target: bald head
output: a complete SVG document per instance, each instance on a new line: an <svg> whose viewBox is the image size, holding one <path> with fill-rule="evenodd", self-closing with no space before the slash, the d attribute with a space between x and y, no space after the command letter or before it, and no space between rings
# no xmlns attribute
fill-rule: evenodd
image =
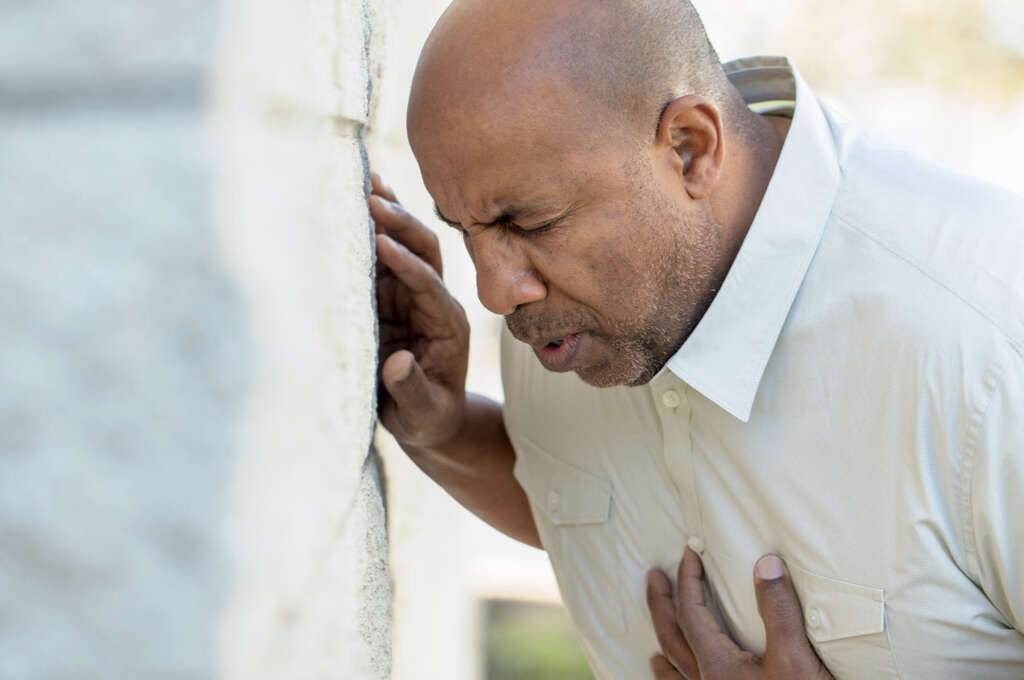
<svg viewBox="0 0 1024 680"><path fill-rule="evenodd" d="M688 94L700 94L719 108L726 122L742 101L729 83L693 6L687 0L564 0L540 3L523 0L455 0L437 24L423 51L410 98L410 135L435 124L464 125L494 110L536 117L551 112L555 105L575 107L577 115L595 116L626 133L653 136L661 111L668 102Z"/></svg>

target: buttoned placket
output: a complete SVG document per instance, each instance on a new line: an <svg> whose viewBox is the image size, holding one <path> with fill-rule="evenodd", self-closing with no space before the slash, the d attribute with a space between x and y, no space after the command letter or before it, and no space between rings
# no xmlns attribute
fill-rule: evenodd
<svg viewBox="0 0 1024 680"><path fill-rule="evenodd" d="M699 554L703 554L706 548L693 456L693 450L690 430L692 409L689 387L666 369L650 383L662 430L662 456L672 482L677 490L683 526L687 536L687 546Z"/></svg>

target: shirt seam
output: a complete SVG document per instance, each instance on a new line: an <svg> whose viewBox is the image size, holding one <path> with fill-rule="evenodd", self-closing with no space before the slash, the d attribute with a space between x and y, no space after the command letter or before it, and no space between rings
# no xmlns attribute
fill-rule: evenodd
<svg viewBox="0 0 1024 680"><path fill-rule="evenodd" d="M996 388L1002 377L1002 371L998 363L992 362L985 374L984 384L985 392L983 398L970 417L964 439L961 463L960 497L962 530L967 575L980 586L981 578L974 526L973 499L973 478L980 431L989 407L992 403Z"/></svg>
<svg viewBox="0 0 1024 680"><path fill-rule="evenodd" d="M902 680L903 677L900 662L896 650L889 621L889 609L886 602L883 616L884 616L885 635L889 644L889 648L895 667L897 678L897 680ZM883 591L883 598L884 596L884 589Z"/></svg>
<svg viewBox="0 0 1024 680"><path fill-rule="evenodd" d="M981 317L1000 333L1015 351L1024 358L1024 339L1017 338L976 304L969 300L956 290L937 278L908 256L885 243L855 224L848 218L833 210L832 214L836 220L863 236L911 267L938 286L955 297Z"/></svg>

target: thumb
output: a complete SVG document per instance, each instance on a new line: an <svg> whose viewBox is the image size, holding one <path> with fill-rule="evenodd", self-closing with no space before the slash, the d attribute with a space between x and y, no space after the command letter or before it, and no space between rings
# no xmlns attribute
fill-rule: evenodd
<svg viewBox="0 0 1024 680"><path fill-rule="evenodd" d="M419 365L412 353L407 350L400 350L389 356L382 365L381 378L385 387L395 402L399 411L414 412L422 409L431 403L430 382Z"/></svg>
<svg viewBox="0 0 1024 680"><path fill-rule="evenodd" d="M766 636L766 653L786 653L805 649L810 650L810 646L805 633L802 609L788 572L783 561L775 555L764 555L755 566L755 591L759 613L765 626Z"/></svg>

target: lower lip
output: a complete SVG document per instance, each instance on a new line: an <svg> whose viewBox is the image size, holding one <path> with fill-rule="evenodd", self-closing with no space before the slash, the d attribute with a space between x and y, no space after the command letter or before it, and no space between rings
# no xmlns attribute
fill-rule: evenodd
<svg viewBox="0 0 1024 680"><path fill-rule="evenodd" d="M574 361L579 353L582 336L578 332L566 337L560 345L556 347L549 345L533 349L542 364L547 370L555 372L565 372L571 370Z"/></svg>

